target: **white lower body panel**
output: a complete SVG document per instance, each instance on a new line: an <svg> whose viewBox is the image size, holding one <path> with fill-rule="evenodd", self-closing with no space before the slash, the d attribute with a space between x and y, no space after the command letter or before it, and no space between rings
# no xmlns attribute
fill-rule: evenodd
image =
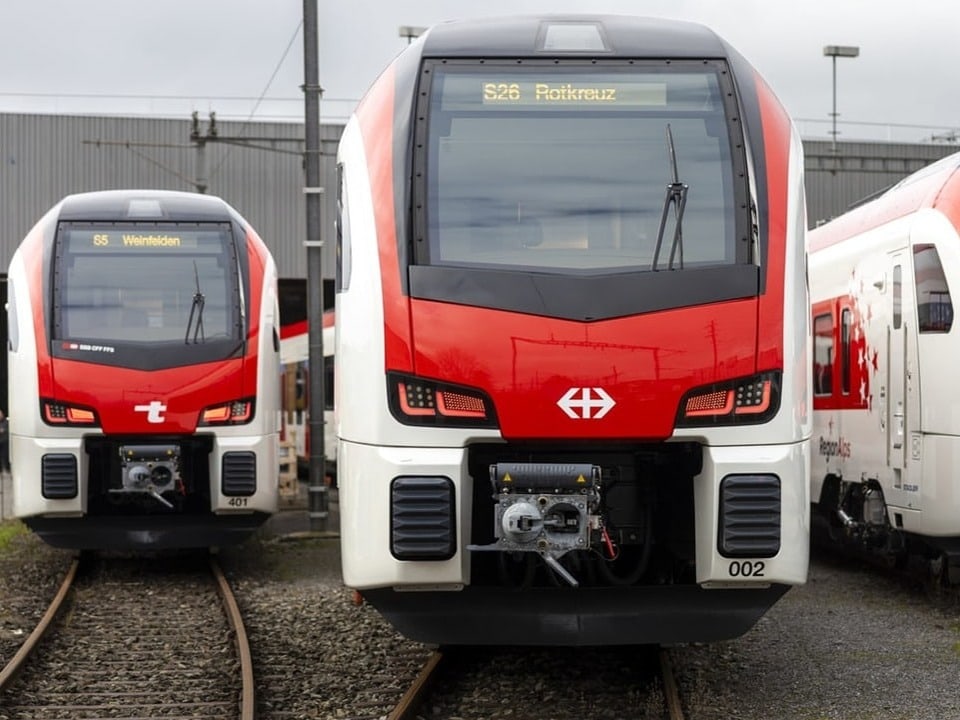
<svg viewBox="0 0 960 720"><path fill-rule="evenodd" d="M343 578L346 585L359 590L386 587L415 590L456 589L469 583L470 573L471 504L473 495L473 481L467 472L467 452L465 448L430 448L380 447L341 440L339 451L339 496L341 516L341 545ZM773 584L797 585L806 582L809 558L809 445L804 443L739 447L703 447L703 470L694 480L697 582L707 587L763 587ZM453 482L456 501L457 547L452 558L440 561L398 561L391 553L391 481L398 476L445 476ZM750 558L723 558L718 549L718 508L720 480L728 474L775 474L781 480L781 550L772 558L760 558L745 571Z"/></svg>

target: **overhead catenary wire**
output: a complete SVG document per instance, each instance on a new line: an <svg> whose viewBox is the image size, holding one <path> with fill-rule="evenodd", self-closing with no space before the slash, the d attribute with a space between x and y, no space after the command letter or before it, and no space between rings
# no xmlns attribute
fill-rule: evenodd
<svg viewBox="0 0 960 720"><path fill-rule="evenodd" d="M238 137L243 137L258 108L263 101L273 82L278 74L303 26L303 19L301 18L291 36L289 41L263 90L254 105L247 119L245 120L238 133ZM214 179L234 148L232 144L221 157L219 161L210 174L210 179Z"/></svg>

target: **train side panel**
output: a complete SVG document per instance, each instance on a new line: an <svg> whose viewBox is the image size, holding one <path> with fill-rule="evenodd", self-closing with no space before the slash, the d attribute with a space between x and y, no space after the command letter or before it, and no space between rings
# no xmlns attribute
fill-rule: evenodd
<svg viewBox="0 0 960 720"><path fill-rule="evenodd" d="M955 415L958 399L953 360L959 350L951 292L960 277L960 245L957 227L959 197L955 155L915 174L880 198L811 233L812 314L815 340L812 496L819 521L834 539L893 556L926 555L956 576L960 565L960 515L956 512L960 488L953 470L960 451L960 426Z"/></svg>
<svg viewBox="0 0 960 720"><path fill-rule="evenodd" d="M297 457L298 475L306 479L310 462L309 393L309 340L307 322L285 325L281 327L280 365L282 378L281 389L281 439L285 442L292 443ZM336 481L337 467L337 444L336 431L332 408L335 391L335 370L334 348L335 340L334 313L332 309L323 314L323 346L326 378L325 391L324 432L326 472L332 483Z"/></svg>

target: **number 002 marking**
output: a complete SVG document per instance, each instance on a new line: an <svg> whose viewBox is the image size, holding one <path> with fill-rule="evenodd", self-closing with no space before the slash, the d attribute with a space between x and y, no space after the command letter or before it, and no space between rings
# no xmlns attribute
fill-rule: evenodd
<svg viewBox="0 0 960 720"><path fill-rule="evenodd" d="M764 577L765 563L762 561L734 561L729 564L728 572L731 577Z"/></svg>

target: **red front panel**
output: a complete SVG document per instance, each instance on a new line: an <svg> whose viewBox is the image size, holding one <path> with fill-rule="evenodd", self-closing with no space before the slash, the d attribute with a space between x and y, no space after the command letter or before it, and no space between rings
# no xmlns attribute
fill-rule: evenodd
<svg viewBox="0 0 960 720"><path fill-rule="evenodd" d="M250 392L244 392L243 360L236 360L146 372L54 358L50 384L41 382L41 395L62 402L96 409L104 434L193 433L196 429L200 412L207 407L232 401L252 394L255 387L255 375L246 385Z"/></svg>
<svg viewBox="0 0 960 720"><path fill-rule="evenodd" d="M374 208L384 301L384 321L386 364L390 369L410 370L410 325L408 300L401 290L401 279L397 247L397 236L394 197L394 176L393 149L396 139L394 133L395 66L387 68L364 98L356 112L363 133L372 194L374 198Z"/></svg>
<svg viewBox="0 0 960 720"><path fill-rule="evenodd" d="M200 414L205 408L255 396L257 392L258 337L266 260L266 248L257 236L250 234L246 244L250 273L249 295L246 309L248 320L246 355L242 358L148 371L96 364L96 352L79 350L77 360L50 357L44 311L34 312L34 329L37 341L38 388L40 397L60 403L86 407L96 411L103 432L107 434L167 434L196 432ZM30 282L30 302L34 308L44 308L42 248L42 237L35 233L20 246Z"/></svg>
<svg viewBox="0 0 960 720"><path fill-rule="evenodd" d="M394 197L393 144L401 139L394 137L394 72L392 67L379 79L358 110L373 197L383 292L385 371L412 372L419 376L477 388L489 394L495 405L501 431L506 438L605 438L662 439L672 435L680 397L692 388L783 367L785 253L791 137L789 118L763 81L757 78L763 140L754 161L764 166L766 184L759 187L767 204L763 294L758 298L703 305L587 323L410 298L402 291ZM614 403L604 411L604 395Z"/></svg>
<svg viewBox="0 0 960 720"><path fill-rule="evenodd" d="M792 215L788 215L788 177L791 141L791 120L767 84L757 74L756 79L764 142L762 161L766 170L766 188L758 188L758 192L766 192L767 208L767 227L760 230L767 235L767 257L762 258L765 270L765 291L758 308L758 329L757 360L759 369L782 368L784 363L783 353L784 312L785 300L784 287L785 275L788 271L786 247L788 224L796 218L797 208ZM799 273L799 269L790 267L789 272Z"/></svg>
<svg viewBox="0 0 960 720"><path fill-rule="evenodd" d="M757 372L755 356L757 301L753 299L723 304L688 308L593 323L581 323L493 310L417 300L412 300L415 374L486 390L495 404L502 434L507 438L607 438L662 439L671 436L681 395L694 387ZM565 402L579 417L572 419L560 404L571 389L578 389ZM615 404L598 419L605 404L599 387ZM584 419L584 388L589 388L587 415Z"/></svg>

